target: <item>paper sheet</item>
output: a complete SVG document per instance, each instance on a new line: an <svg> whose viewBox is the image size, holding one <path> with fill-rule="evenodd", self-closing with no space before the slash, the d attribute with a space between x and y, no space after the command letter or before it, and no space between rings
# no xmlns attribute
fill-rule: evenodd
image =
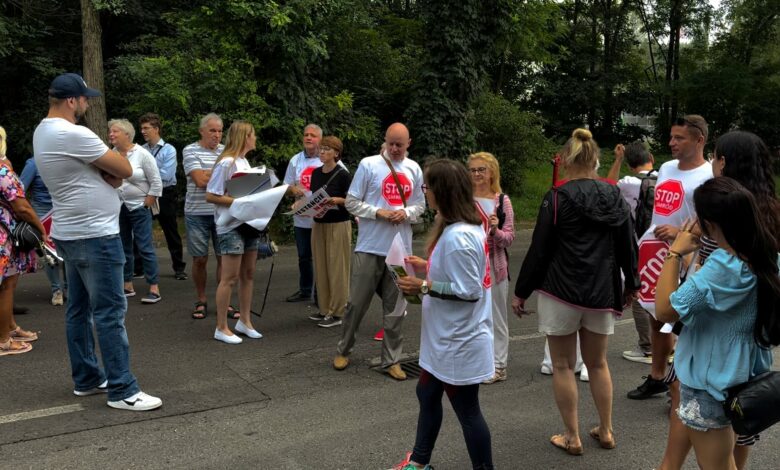
<svg viewBox="0 0 780 470"><path fill-rule="evenodd" d="M313 193L309 197L299 199L293 206L293 210L283 213L286 215L290 215L306 217L320 217L333 207L327 202L330 197L323 187Z"/></svg>
<svg viewBox="0 0 780 470"><path fill-rule="evenodd" d="M231 218L237 219L246 223L258 230L264 230L270 220L281 200L287 191L288 185L283 185L278 187L241 197L234 200L227 213L223 213L217 222L220 224L225 224L229 223Z"/></svg>
<svg viewBox="0 0 780 470"><path fill-rule="evenodd" d="M390 248L386 257L386 264L395 281L399 277L409 275L414 275L414 270L412 266L406 263L405 259L409 256L406 252L401 234L397 233L394 238ZM417 304L423 303L418 295L404 295L403 297L399 296L399 301L391 315L396 316L404 314L408 303Z"/></svg>

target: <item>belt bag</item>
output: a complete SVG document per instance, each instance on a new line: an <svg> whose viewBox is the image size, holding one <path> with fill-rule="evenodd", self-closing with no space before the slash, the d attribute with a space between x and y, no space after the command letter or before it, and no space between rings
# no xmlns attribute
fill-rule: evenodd
<svg viewBox="0 0 780 470"><path fill-rule="evenodd" d="M726 414L730 419L735 432L742 435L751 435L759 433L780 421L780 372L766 372L755 377L748 382L728 389L728 396L723 406Z"/></svg>

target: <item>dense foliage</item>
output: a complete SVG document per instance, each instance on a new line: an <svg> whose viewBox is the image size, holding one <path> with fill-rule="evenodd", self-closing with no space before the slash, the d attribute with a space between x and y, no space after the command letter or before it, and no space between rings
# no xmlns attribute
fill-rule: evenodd
<svg viewBox="0 0 780 470"><path fill-rule="evenodd" d="M9 131L9 155L18 164L30 154L32 130L46 111L46 87L58 72L86 70L82 50L82 6L89 1L100 16L107 116L135 119L144 112L155 111L164 118L164 137L180 148L197 139L197 122L205 112L219 112L227 122L240 118L252 121L260 134L254 158L282 169L287 159L300 148L300 130L309 121L344 139L346 161L351 164L379 149L384 127L397 120L409 123L413 139L412 154L420 160L433 155L463 158L477 149L494 152L502 163L505 191L522 194L524 173L547 159L574 127L588 125L604 147L649 133L623 123L623 112L656 118L655 140L663 147L670 119L682 113L702 113L712 124L713 137L737 126L757 132L775 148L780 146L780 42L778 38L780 2L774 0L721 0L717 9L704 0L465 0L456 3L435 0L7 0L0 5L0 81L5 92L0 95L0 123Z"/></svg>

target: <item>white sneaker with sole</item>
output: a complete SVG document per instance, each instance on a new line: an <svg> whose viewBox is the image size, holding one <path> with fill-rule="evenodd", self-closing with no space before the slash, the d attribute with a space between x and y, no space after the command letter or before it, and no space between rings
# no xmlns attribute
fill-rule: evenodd
<svg viewBox="0 0 780 470"><path fill-rule="evenodd" d="M553 375L553 371L551 367L546 364L542 364L540 370L540 372L544 375Z"/></svg>
<svg viewBox="0 0 780 470"><path fill-rule="evenodd" d="M58 290L54 292L52 296L51 303L54 306L62 306L64 303L64 299L63 294L61 290Z"/></svg>
<svg viewBox="0 0 780 470"><path fill-rule="evenodd" d="M88 390L83 391L73 390L73 394L80 397L84 397L102 393L107 393L107 387L108 383L106 379L104 382L100 384L96 387Z"/></svg>
<svg viewBox="0 0 780 470"><path fill-rule="evenodd" d="M239 319L235 326L235 330L240 333L245 335L250 338L255 339L259 339L264 336L259 332L254 329L250 328L243 324L243 322Z"/></svg>
<svg viewBox="0 0 780 470"><path fill-rule="evenodd" d="M588 370L585 365L583 365L580 371L580 380L583 382L589 382L589 377Z"/></svg>
<svg viewBox="0 0 780 470"><path fill-rule="evenodd" d="M140 391L139 392L125 399L116 401L107 401L108 406L117 409L121 409L133 411L149 411L158 408L163 404L161 399L147 394Z"/></svg>
<svg viewBox="0 0 780 470"><path fill-rule="evenodd" d="M214 335L214 339L229 344L238 344L242 343L242 339L236 335L228 335L224 333L218 329L216 329Z"/></svg>
<svg viewBox="0 0 780 470"><path fill-rule="evenodd" d="M634 362L648 364L652 364L652 354L645 353L640 350L632 350L628 351L623 351L622 355L624 359Z"/></svg>

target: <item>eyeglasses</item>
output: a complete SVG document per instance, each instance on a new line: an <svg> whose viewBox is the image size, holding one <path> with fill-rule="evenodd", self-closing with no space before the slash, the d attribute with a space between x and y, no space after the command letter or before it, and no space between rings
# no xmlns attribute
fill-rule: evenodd
<svg viewBox="0 0 780 470"><path fill-rule="evenodd" d="M325 146L320 146L320 150L323 151L327 151L334 150L331 147Z"/></svg>
<svg viewBox="0 0 780 470"><path fill-rule="evenodd" d="M421 187L423 193L427 193L428 187L428 185L426 184L422 184Z"/></svg>
<svg viewBox="0 0 780 470"><path fill-rule="evenodd" d="M701 126L690 120L683 117L679 117L674 120L673 125L678 126L690 126L696 128L704 137L706 134L705 130Z"/></svg>
<svg viewBox="0 0 780 470"><path fill-rule="evenodd" d="M476 168L469 168L469 171L473 174L485 174L487 170L487 167L478 167Z"/></svg>

